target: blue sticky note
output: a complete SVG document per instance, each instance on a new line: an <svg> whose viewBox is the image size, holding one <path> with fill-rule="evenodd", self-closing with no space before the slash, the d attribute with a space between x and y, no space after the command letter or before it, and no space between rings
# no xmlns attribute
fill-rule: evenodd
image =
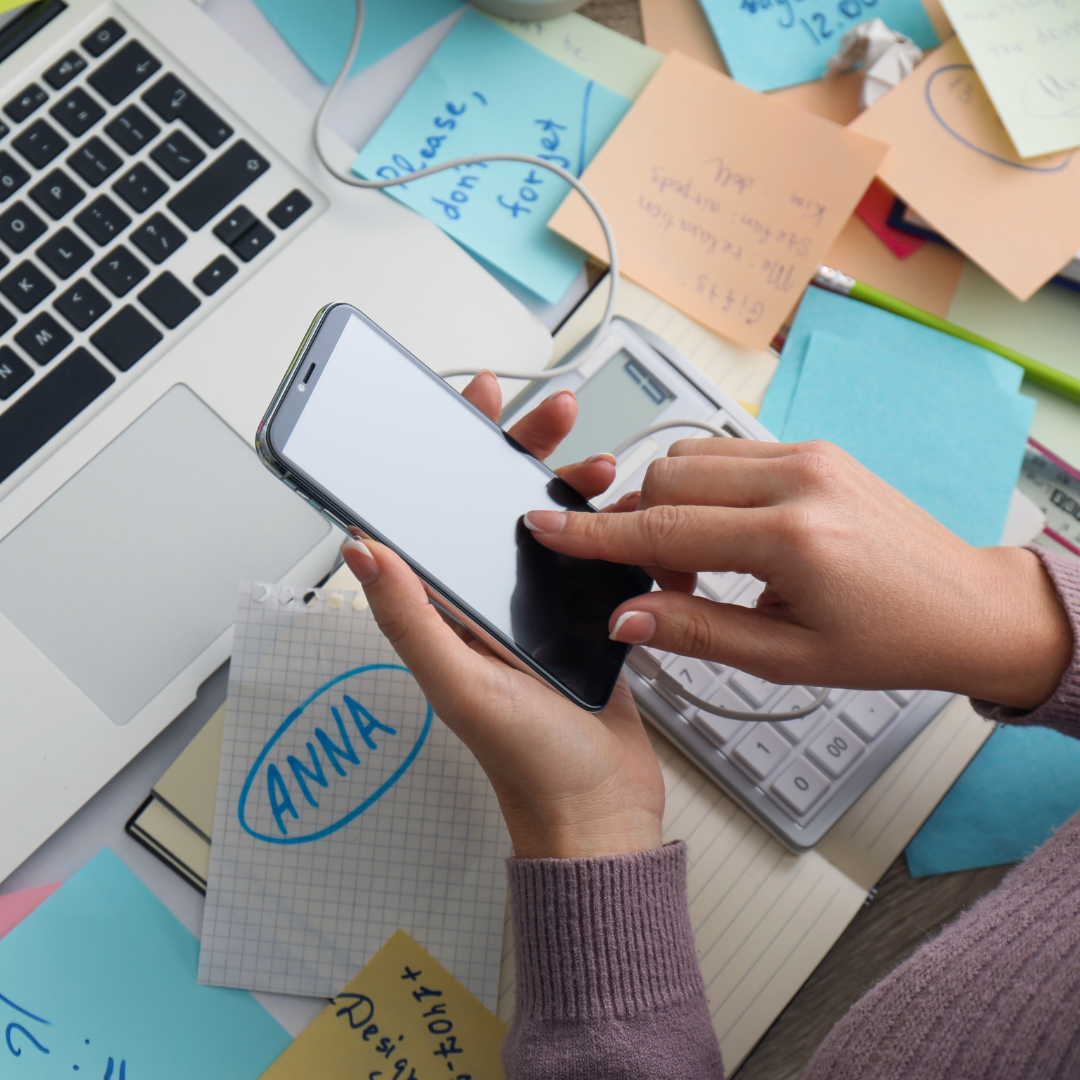
<svg viewBox="0 0 1080 1080"><path fill-rule="evenodd" d="M1001 387L997 381L950 359L949 351L908 353L885 340L869 351L863 343L815 330L810 337L784 431L785 441L797 442L820 438L834 442L969 543L984 546L999 544L1019 471L1036 402Z"/></svg>
<svg viewBox="0 0 1080 1080"><path fill-rule="evenodd" d="M860 344L868 357L873 357L887 342L897 353L938 357L941 361L970 368L996 381L1006 391L1017 392L1024 373L1018 365L984 349L870 305L819 288L809 287L804 294L781 354L781 361L771 382L758 419L770 432L783 441L793 441L785 433L788 414L794 396L810 334L816 330L826 331Z"/></svg>
<svg viewBox="0 0 1080 1080"><path fill-rule="evenodd" d="M857 24L878 16L890 28L904 34L925 50L940 43L920 0L700 0L732 77L757 90L766 91L814 80L824 75L828 58L836 51L845 32Z"/></svg>
<svg viewBox="0 0 1080 1080"><path fill-rule="evenodd" d="M563 65L476 12L467 11L354 163L353 169L364 178L400 176L455 157L502 152L538 156L579 175L629 108L631 101ZM492 162L455 170L389 189L387 193L431 219L458 242L550 303L564 294L585 262L583 251L546 228L546 223L570 189L566 183L545 169L517 163Z"/></svg>
<svg viewBox="0 0 1080 1080"><path fill-rule="evenodd" d="M200 986L197 981L199 943L113 853L106 848L0 942L0 1024L6 1035L0 1043L0 1075L21 1080L55 1080L85 1077L89 1080L256 1080L291 1043L292 1039L248 992Z"/></svg>
<svg viewBox="0 0 1080 1080"><path fill-rule="evenodd" d="M1046 728L1002 726L992 734L905 850L910 872L917 877L1021 861L1080 809L1080 741Z"/></svg>
<svg viewBox="0 0 1080 1080"><path fill-rule="evenodd" d="M345 58L355 23L356 9L354 0L255 0L258 7L308 68L325 84L333 82ZM365 24L358 53L352 71L356 72L379 60L463 6L459 0L365 0Z"/></svg>

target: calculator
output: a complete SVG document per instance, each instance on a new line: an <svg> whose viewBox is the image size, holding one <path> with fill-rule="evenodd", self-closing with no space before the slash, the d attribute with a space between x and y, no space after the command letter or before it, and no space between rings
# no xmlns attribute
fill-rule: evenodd
<svg viewBox="0 0 1080 1080"><path fill-rule="evenodd" d="M769 713L789 713L810 705L821 688L799 685L781 686L722 665L637 646L628 657L627 678L642 713L716 783L792 851L808 851L911 742L953 699L947 692L905 690L871 691L831 690L821 707L798 719L769 721ZM615 481L605 498L612 500L641 487L648 464L679 439L714 432L728 437L775 441L771 434L695 365L656 334L628 320L616 318L602 341L581 345L591 351L582 366L529 387L509 404L501 420L507 428L536 403L535 399L568 388L576 394L579 412L575 428L548 462L554 468L604 451L619 452ZM700 573L696 592L709 599L753 608L765 585L751 576L738 573ZM662 688L652 677L658 666L678 679L695 696L727 710L761 712L761 722L742 721L706 713ZM577 350L561 361L565 367L582 354ZM650 433L633 442L636 432Z"/></svg>

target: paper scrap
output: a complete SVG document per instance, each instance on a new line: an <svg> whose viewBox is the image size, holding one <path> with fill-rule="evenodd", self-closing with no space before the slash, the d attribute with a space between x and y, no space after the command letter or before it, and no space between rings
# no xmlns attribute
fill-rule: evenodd
<svg viewBox="0 0 1080 1080"><path fill-rule="evenodd" d="M989 738L905 850L910 873L917 877L1016 862L1026 857L1080 809L1080 741L1047 728L1001 726Z"/></svg>
<svg viewBox="0 0 1080 1080"><path fill-rule="evenodd" d="M871 185L856 208L857 213L898 259L905 259L923 247L928 241L895 228L888 223L889 215L895 202L895 195L876 179Z"/></svg>
<svg viewBox="0 0 1080 1080"><path fill-rule="evenodd" d="M399 929L260 1079L270 1080L355 1080L360 1077L421 1078L451 1069L446 1075L461 1079L503 1080L500 1052L506 1027L456 979L406 934Z"/></svg>
<svg viewBox="0 0 1080 1080"><path fill-rule="evenodd" d="M961 42L1021 158L1029 158L1080 146L1080 0L1029 3L1013 0L993 4L974 0L942 0Z"/></svg>
<svg viewBox="0 0 1080 1080"><path fill-rule="evenodd" d="M363 177L395 177L460 156L504 152L538 156L579 175L630 106L629 100L546 55L472 9L463 16L353 164L354 170ZM568 190L568 185L548 171L524 164L494 162L450 171L417 182L387 189L388 194L430 218L457 241L550 303L564 295L585 262L585 254L547 229L545 224Z"/></svg>
<svg viewBox="0 0 1080 1080"><path fill-rule="evenodd" d="M605 209L614 229L623 273L708 327L750 348L763 349L772 339L863 194L887 148L839 126L760 95L729 78L675 52L662 66L584 175L584 182ZM551 220L551 227L600 259L606 258L602 232L584 201L573 191Z"/></svg>
<svg viewBox="0 0 1080 1080"><path fill-rule="evenodd" d="M344 60L354 27L356 8L354 0L321 0L317 3L298 3L293 0L255 0L257 6L307 67L326 85L333 82ZM352 73L366 68L462 7L460 0L370 0L366 0L363 35Z"/></svg>
<svg viewBox="0 0 1080 1080"><path fill-rule="evenodd" d="M1070 261L1080 246L1080 215L1075 212L1080 189L1080 162L1068 153L1023 161L1016 153L959 41L954 38L926 58L914 73L851 124L851 129L886 141L892 146L879 170L879 178L953 244L1023 301Z"/></svg>
<svg viewBox="0 0 1080 1080"><path fill-rule="evenodd" d="M910 38L887 27L880 18L873 18L857 24L844 34L837 50L827 61L826 80L861 67L864 74L864 82L860 97L860 108L864 109L872 105L910 73L923 57L923 52Z"/></svg>
<svg viewBox="0 0 1080 1080"><path fill-rule="evenodd" d="M868 19L879 18L892 30L908 37L923 49L938 45L939 39L919 0L877 0L868 6L864 0L803 0L797 7L792 0L743 0L737 5L730 0L700 0L730 72L739 81L757 90L770 90L816 79L825 74L827 62L847 30Z"/></svg>
<svg viewBox="0 0 1080 1080"><path fill-rule="evenodd" d="M87 1076L92 1078L178 1080L212 1076L216 1080L256 1080L292 1041L289 1036L249 993L197 985L198 942L114 853L106 848L0 941L0 1018L6 1031L6 1045L0 1043L0 1061L10 1062L2 1073L25 1080L54 1080L58 1077Z"/></svg>
<svg viewBox="0 0 1080 1080"><path fill-rule="evenodd" d="M0 896L0 939L21 922L60 887L59 882L31 888L15 893Z"/></svg>

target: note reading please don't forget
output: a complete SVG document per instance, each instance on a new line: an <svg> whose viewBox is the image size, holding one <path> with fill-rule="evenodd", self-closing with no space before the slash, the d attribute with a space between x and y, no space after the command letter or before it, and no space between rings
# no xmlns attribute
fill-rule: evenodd
<svg viewBox="0 0 1080 1080"><path fill-rule="evenodd" d="M743 345L760 350L767 346L786 318L865 191L888 147L882 143L764 96L676 52L670 56L584 174L583 180L603 206L615 231L623 272L706 326ZM600 229L583 200L571 192L549 223L552 228L599 258L607 254Z"/></svg>

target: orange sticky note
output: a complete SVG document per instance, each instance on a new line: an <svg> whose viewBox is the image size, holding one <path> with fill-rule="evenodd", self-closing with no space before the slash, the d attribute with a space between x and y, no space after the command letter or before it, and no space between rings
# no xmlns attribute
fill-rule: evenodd
<svg viewBox="0 0 1080 1080"><path fill-rule="evenodd" d="M957 38L953 38L924 60L909 77L853 122L850 129L887 141L892 146L878 173L883 181L946 238L1020 300L1025 300L1070 261L1080 246L1080 155L1075 151L1028 159L1020 159Z"/></svg>
<svg viewBox="0 0 1080 1080"><path fill-rule="evenodd" d="M658 71L583 175L583 181L600 203L613 226L623 273L714 331L755 350L766 347L789 314L866 189L887 149L879 142L760 94L681 54L673 53ZM607 257L599 224L581 197L572 191L548 224L597 258Z"/></svg>

